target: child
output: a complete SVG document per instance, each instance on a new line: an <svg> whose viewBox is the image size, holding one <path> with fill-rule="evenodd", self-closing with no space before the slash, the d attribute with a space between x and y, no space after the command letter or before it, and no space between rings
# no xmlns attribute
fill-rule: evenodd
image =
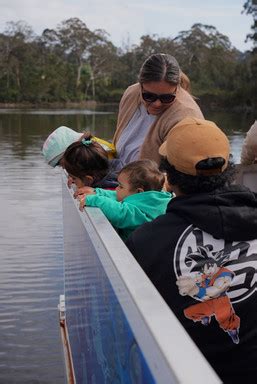
<svg viewBox="0 0 257 384"><path fill-rule="evenodd" d="M114 189L117 185L117 181L111 173L109 167L108 153L98 142L94 141L92 136L89 132L82 135L80 140L73 143L66 149L63 155L62 162L63 167L66 169L70 180L81 190L84 186L88 186Z"/></svg>
<svg viewBox="0 0 257 384"><path fill-rule="evenodd" d="M162 191L165 178L163 173L159 171L156 163L150 160L141 160L132 162L125 166L120 172L118 176L118 186L115 191L109 191L98 188L89 188L86 194L81 200L80 209L83 210L84 205L89 206L99 207L111 223L118 231L123 240L126 240L131 233L139 226L154 219L165 212L168 204L171 198L171 193Z"/></svg>
<svg viewBox="0 0 257 384"><path fill-rule="evenodd" d="M83 139L84 135L75 131L72 129L65 126L61 126L56 129L48 136L43 145L42 152L44 157L46 161L50 166L54 167L59 165L62 166L62 160L64 153L68 146L77 141ZM113 159L115 153L115 149L114 145L105 140L99 138L94 136L91 136L92 141L97 142L107 151L108 156L109 160Z"/></svg>
<svg viewBox="0 0 257 384"><path fill-rule="evenodd" d="M62 158L65 151L68 146L77 141L82 137L83 133L79 133L65 126L61 126L56 129L48 136L43 145L42 152L44 157L46 161L50 166L55 167L62 164Z"/></svg>

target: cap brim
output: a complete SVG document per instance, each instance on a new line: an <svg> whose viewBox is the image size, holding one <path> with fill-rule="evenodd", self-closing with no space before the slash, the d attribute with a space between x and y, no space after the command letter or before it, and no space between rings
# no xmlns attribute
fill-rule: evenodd
<svg viewBox="0 0 257 384"><path fill-rule="evenodd" d="M165 141L159 148L159 153L160 155L165 157L167 155L166 146L167 141Z"/></svg>
<svg viewBox="0 0 257 384"><path fill-rule="evenodd" d="M48 164L53 167L57 166L57 165L63 156L64 154L64 152L58 155L54 158L49 161Z"/></svg>

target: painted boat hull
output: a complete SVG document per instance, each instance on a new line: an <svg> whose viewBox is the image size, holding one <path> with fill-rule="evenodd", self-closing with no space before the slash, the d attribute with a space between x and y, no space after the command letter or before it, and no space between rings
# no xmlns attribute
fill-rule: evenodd
<svg viewBox="0 0 257 384"><path fill-rule="evenodd" d="M208 363L142 270L108 221L98 208L87 208L85 212L80 212L64 177L63 190L65 277L65 314L64 318L66 351L66 363L71 366L67 369L68 383L118 383L132 384L139 383L205 383L220 383L219 379ZM185 370L185 360L187 365Z"/></svg>

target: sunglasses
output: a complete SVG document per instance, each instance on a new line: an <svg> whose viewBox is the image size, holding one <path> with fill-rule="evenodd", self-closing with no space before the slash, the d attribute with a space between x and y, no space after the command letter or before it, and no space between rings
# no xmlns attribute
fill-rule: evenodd
<svg viewBox="0 0 257 384"><path fill-rule="evenodd" d="M166 104L170 103L174 101L176 97L176 95L175 93L163 94L159 94L159 95L154 93L143 91L142 92L142 96L143 100L149 103L152 103L156 101L156 100L160 100L162 102L160 103Z"/></svg>

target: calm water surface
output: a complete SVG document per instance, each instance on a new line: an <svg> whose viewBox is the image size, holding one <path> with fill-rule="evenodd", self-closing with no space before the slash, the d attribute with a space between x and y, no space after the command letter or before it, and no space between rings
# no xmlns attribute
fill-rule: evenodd
<svg viewBox="0 0 257 384"><path fill-rule="evenodd" d="M78 131L88 129L100 137L110 139L113 135L116 119L116 107L111 107L108 112L69 110L41 111L0 110L0 275L0 384L25 383L64 383L64 370L58 322L58 314L57 307L59 296L63 291L63 244L61 182L59 170L53 169L46 164L41 154L42 145L48 134L60 125L66 125ZM229 136L235 160L239 161L242 142L246 132L254 120L252 116L215 113L205 113L205 117L216 121L226 132Z"/></svg>

